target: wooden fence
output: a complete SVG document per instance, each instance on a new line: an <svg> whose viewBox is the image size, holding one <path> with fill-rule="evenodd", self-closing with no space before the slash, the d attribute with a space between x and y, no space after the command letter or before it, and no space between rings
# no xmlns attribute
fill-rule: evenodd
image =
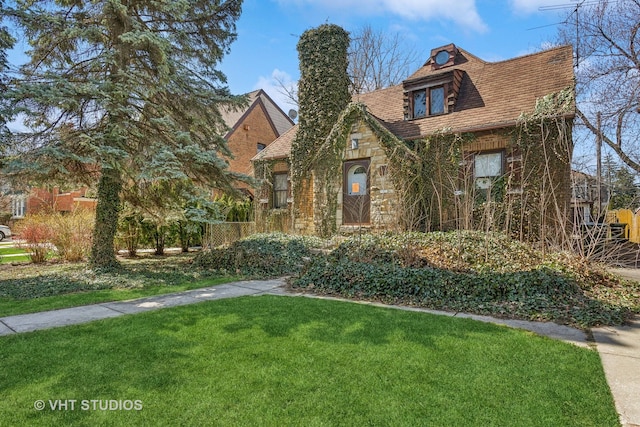
<svg viewBox="0 0 640 427"><path fill-rule="evenodd" d="M607 212L607 222L611 224L612 223L625 224L624 233L625 238L634 243L640 243L640 212L634 213L628 209L621 209Z"/></svg>

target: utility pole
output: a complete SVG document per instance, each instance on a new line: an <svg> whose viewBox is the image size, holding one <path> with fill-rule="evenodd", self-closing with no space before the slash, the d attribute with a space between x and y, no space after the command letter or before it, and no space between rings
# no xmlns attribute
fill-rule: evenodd
<svg viewBox="0 0 640 427"><path fill-rule="evenodd" d="M601 150L602 146L601 127L601 113L597 111L597 124L596 147L596 192L597 214L597 218L599 218L601 214L602 206L602 171Z"/></svg>

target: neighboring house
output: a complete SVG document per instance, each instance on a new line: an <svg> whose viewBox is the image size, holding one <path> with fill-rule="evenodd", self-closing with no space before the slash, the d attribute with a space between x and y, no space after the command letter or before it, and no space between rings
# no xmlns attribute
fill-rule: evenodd
<svg viewBox="0 0 640 427"><path fill-rule="evenodd" d="M223 111L222 118L230 129L225 136L228 146L234 157L229 160L230 170L247 175L252 175L251 159L259 152L267 147L276 139L293 127L294 123L290 117L269 97L265 91L260 89L247 94L249 104L244 109Z"/></svg>
<svg viewBox="0 0 640 427"><path fill-rule="evenodd" d="M604 219L604 213L606 212L609 201L610 194L608 186L602 182L600 185L600 190L598 190L597 177L577 171L571 171L572 181L572 194L571 205L574 223L576 224L597 222ZM601 206L598 209L598 200Z"/></svg>
<svg viewBox="0 0 640 427"><path fill-rule="evenodd" d="M60 191L59 186L52 189L38 188L32 188L28 195L24 194L14 194L10 196L12 201L11 205L12 219L19 219L24 217L27 213L56 212L70 212L79 209L85 209L94 210L97 203L97 199L87 196L88 189L85 187L71 191Z"/></svg>
<svg viewBox="0 0 640 427"><path fill-rule="evenodd" d="M225 136L229 147L234 157L228 160L231 171L243 174L251 174L251 164L250 159L294 125L292 119L280 109L270 97L262 90L257 90L247 94L248 102L247 107L236 110L227 110L222 112L222 117L225 123L230 129ZM87 187L67 192L60 192L58 187L52 189L34 188L27 194L15 194L11 196L11 204L12 218L17 219L24 217L28 213L35 213L47 210L66 212L78 207L94 209L97 202L95 198L86 197ZM251 193L246 185L239 184L247 191Z"/></svg>
<svg viewBox="0 0 640 427"><path fill-rule="evenodd" d="M450 43L432 50L427 62L401 84L357 96L343 112L311 164L310 179L292 183L301 174L290 170L292 145L296 143L296 127L284 134L253 158L255 176L265 182L258 197L260 217L264 222L287 211L294 231L306 234L326 234L363 229L437 229L468 228L470 219L478 214L478 206L517 205L513 201L519 199L521 230L532 230L532 225L523 223L541 220L528 212L524 204L539 196L540 188L552 189L554 202L569 210L571 131L574 114L574 82L572 47L564 46L500 62L487 62ZM534 125L524 134L522 123L530 116L540 120L555 117L563 123L564 132L551 142L546 132L536 140ZM527 180L532 175L550 177L544 185ZM449 176L435 180L445 167L449 167ZM545 155L548 167L541 167L539 158ZM495 194L498 186L501 192L498 198ZM337 154L337 163L330 159Z"/></svg>

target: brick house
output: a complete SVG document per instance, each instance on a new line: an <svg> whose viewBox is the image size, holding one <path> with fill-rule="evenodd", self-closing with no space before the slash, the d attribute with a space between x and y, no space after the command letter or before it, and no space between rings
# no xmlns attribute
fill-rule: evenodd
<svg viewBox="0 0 640 427"><path fill-rule="evenodd" d="M245 109L235 110L227 110L222 112L222 118L230 129L225 136L228 146L234 157L229 160L229 170L247 175L252 175L251 159L259 152L264 149L279 137L289 130L295 124L292 120L267 94L264 90L260 89L247 94L249 103Z"/></svg>
<svg viewBox="0 0 640 427"><path fill-rule="evenodd" d="M289 156L297 127L282 135L252 159L256 177L265 180L258 199L258 218L270 222L275 215L289 218L287 225L298 233L309 234L347 233L355 229L449 229L459 227L478 212L478 197L485 197L482 206L497 205L496 198L486 199L493 189L501 186L500 205L518 199L523 212L534 197L539 197L540 188L551 188L556 206L568 210L570 198L571 127L574 115L574 81L572 47L564 46L500 62L487 62L450 43L432 50L427 62L400 84L353 97L353 101L341 115L313 162L312 179L303 185L292 186ZM559 137L564 143L553 145L546 135L523 138L523 117L559 118L567 131ZM407 219L412 195L405 191L419 178L434 195L421 202L419 215L425 217L408 226ZM435 171L455 157L455 171L438 184L428 181L427 170ZM340 162L325 170L321 166L325 153L339 153ZM533 216L524 211L519 219L521 229L530 229ZM544 175L548 172L550 181L542 185L525 180L532 175ZM543 152L550 167L542 168L532 160ZM440 144L441 154L429 154L436 140L451 141ZM473 199L467 208L461 199ZM455 140L460 150L452 150Z"/></svg>
<svg viewBox="0 0 640 427"><path fill-rule="evenodd" d="M228 110L222 111L222 117L225 123L230 129L225 136L229 147L234 156L229 162L229 170L244 174L250 174L252 169L250 159L293 126L293 122L262 89L247 93L248 105L244 108L237 110ZM68 212L78 208L95 209L97 199L87 196L87 187L69 191L61 191L57 186L51 189L43 188L34 188L27 194L15 194L10 196L12 219L18 219L23 217L28 213L35 213L50 210L61 212ZM251 189L245 188L249 193Z"/></svg>
<svg viewBox="0 0 640 427"><path fill-rule="evenodd" d="M70 191L63 191L58 187L54 187L50 189L44 188L32 188L28 194L24 193L12 194L8 196L11 201L10 206L11 218L14 220L22 218L28 213L53 212L70 212L79 209L83 209L94 210L98 200L87 195L88 188L84 187Z"/></svg>

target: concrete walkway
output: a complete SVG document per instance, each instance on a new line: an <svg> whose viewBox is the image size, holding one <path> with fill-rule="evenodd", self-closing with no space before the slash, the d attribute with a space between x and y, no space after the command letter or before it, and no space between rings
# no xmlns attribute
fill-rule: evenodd
<svg viewBox="0 0 640 427"><path fill-rule="evenodd" d="M591 348L595 345L600 355L607 380L614 398L621 422L624 427L640 427L640 316L626 326L598 328L591 330L595 343L581 330L548 322L532 322L517 320L498 319L486 316L447 312L402 306L394 306L365 302L357 302L364 304L457 317L462 317L526 330L583 347ZM29 314L10 316L0 318L0 336L71 325L169 307L191 304L203 301L243 296L267 294L319 298L308 294L290 293L284 290L284 279L235 282L212 287L127 301L112 302Z"/></svg>
<svg viewBox="0 0 640 427"><path fill-rule="evenodd" d="M283 280L277 280L249 281L235 282L217 286L186 291L178 293L161 295L126 301L110 302L35 313L10 316L0 318L0 336L85 323L92 321L164 308L191 304L203 301L267 293L274 294L282 294Z"/></svg>
<svg viewBox="0 0 640 427"><path fill-rule="evenodd" d="M592 333L596 342L606 377L615 401L617 410L620 415L622 425L626 427L640 427L640 316L636 316L634 320L627 325L618 327L605 327L592 329Z"/></svg>

